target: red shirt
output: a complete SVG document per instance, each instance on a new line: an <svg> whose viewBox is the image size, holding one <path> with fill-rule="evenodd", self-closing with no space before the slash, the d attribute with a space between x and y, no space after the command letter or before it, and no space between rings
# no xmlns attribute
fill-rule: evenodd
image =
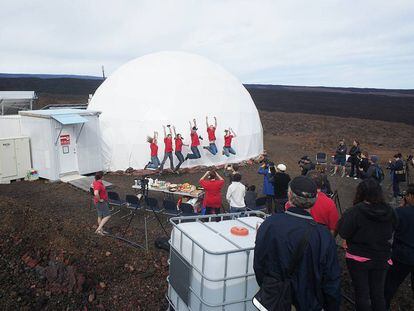
<svg viewBox="0 0 414 311"><path fill-rule="evenodd" d="M208 137L209 141L215 141L216 139L215 132L216 128L214 127L207 127L207 129Z"/></svg>
<svg viewBox="0 0 414 311"><path fill-rule="evenodd" d="M232 138L235 136L232 135L228 135L224 136L224 146L227 147L231 147Z"/></svg>
<svg viewBox="0 0 414 311"><path fill-rule="evenodd" d="M100 199L105 200L103 201L108 201L108 195L106 189L101 180L95 180L92 185L94 191L98 191L98 192ZM98 200L96 196L94 196L94 200L95 204L98 203Z"/></svg>
<svg viewBox="0 0 414 311"><path fill-rule="evenodd" d="M337 210L336 206L333 200L329 198L326 194L322 192L318 192L316 201L314 206L311 208L310 213L316 222L327 226L329 230L335 230L339 218L339 214ZM285 206L286 210L292 207L288 201Z"/></svg>
<svg viewBox="0 0 414 311"><path fill-rule="evenodd" d="M165 150L166 154L167 152L171 152L173 151L172 142L172 137L165 137L164 140L165 146Z"/></svg>
<svg viewBox="0 0 414 311"><path fill-rule="evenodd" d="M175 149L177 152L181 152L182 150L183 143L181 138L175 138Z"/></svg>
<svg viewBox="0 0 414 311"><path fill-rule="evenodd" d="M205 192L203 203L204 208L205 207L216 208L220 208L222 204L221 191L224 186L224 180L208 180L204 179L199 181L200 185L204 188Z"/></svg>
<svg viewBox="0 0 414 311"><path fill-rule="evenodd" d="M158 145L155 143L151 143L150 145L151 153L151 157L156 156L157 156L158 152Z"/></svg>
<svg viewBox="0 0 414 311"><path fill-rule="evenodd" d="M199 138L197 132L193 131L191 133L191 144L192 148L194 146L199 146L200 144Z"/></svg>
<svg viewBox="0 0 414 311"><path fill-rule="evenodd" d="M322 192L318 192L316 201L314 206L312 207L310 212L312 216L317 223L323 224L327 226L329 230L335 230L338 221L339 215L335 204L333 200L329 198L326 194Z"/></svg>

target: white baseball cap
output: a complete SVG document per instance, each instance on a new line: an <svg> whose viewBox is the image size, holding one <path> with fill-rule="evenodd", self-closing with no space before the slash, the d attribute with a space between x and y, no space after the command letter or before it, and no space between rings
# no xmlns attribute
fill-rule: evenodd
<svg viewBox="0 0 414 311"><path fill-rule="evenodd" d="M286 165L282 164L278 164L277 167L278 170L283 172L286 171L287 168Z"/></svg>

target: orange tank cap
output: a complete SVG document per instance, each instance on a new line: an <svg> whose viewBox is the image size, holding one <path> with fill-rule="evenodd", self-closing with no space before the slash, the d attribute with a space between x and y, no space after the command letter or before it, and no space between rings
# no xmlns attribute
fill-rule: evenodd
<svg viewBox="0 0 414 311"><path fill-rule="evenodd" d="M231 232L233 235L242 236L247 236L249 234L249 230L247 228L238 226L235 226L231 228Z"/></svg>

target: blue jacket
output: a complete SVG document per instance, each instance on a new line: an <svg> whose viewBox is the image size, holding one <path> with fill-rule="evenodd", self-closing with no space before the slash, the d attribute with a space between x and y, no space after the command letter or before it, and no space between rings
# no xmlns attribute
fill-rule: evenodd
<svg viewBox="0 0 414 311"><path fill-rule="evenodd" d="M258 171L259 174L264 175L263 186L263 194L268 195L274 196L274 187L273 183L268 179L272 176L269 175L271 175L267 166L265 167L267 168L260 167Z"/></svg>
<svg viewBox="0 0 414 311"><path fill-rule="evenodd" d="M328 230L325 226L317 224L311 232L308 245L296 274L292 278L293 303L298 311L319 310L339 310L340 302L340 279L341 273L338 261L336 243ZM312 218L308 212L300 208L292 207L287 212L272 215L265 220L258 230L254 254L254 269L259 287L262 283L263 278L269 271L284 278L292 255L305 233Z"/></svg>
<svg viewBox="0 0 414 311"><path fill-rule="evenodd" d="M392 248L392 258L397 261L398 261L407 265L414 265L414 225L413 227L414 219L414 206L406 206L406 207L394 209L397 215L398 223L396 230L394 234L394 238Z"/></svg>

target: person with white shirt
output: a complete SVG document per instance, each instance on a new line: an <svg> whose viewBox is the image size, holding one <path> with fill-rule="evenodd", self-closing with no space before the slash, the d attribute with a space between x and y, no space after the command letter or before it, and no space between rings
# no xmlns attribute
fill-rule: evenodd
<svg viewBox="0 0 414 311"><path fill-rule="evenodd" d="M226 196L226 198L230 205L230 213L244 212L246 209L245 203L244 199L246 191L246 187L241 182L241 176L239 173L235 173L232 178L232 182L228 188Z"/></svg>

